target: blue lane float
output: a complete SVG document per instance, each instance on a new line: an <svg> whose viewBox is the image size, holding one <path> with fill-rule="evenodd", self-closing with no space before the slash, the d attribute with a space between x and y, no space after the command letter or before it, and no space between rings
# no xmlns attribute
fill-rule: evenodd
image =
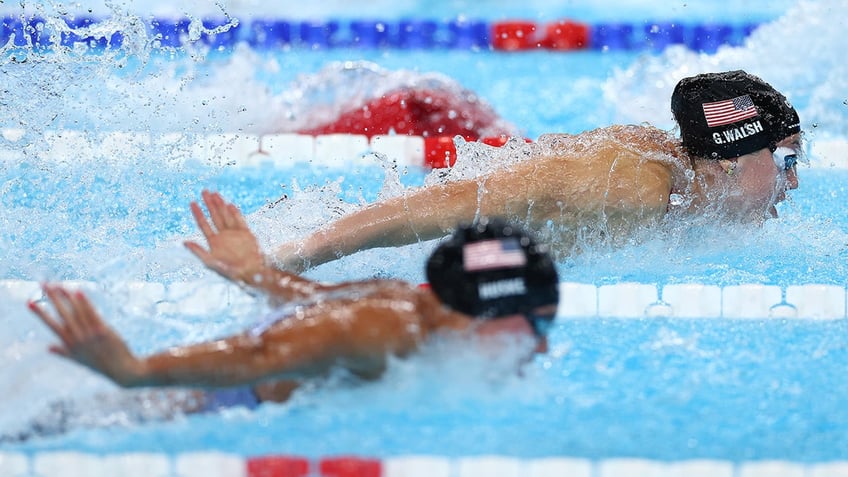
<svg viewBox="0 0 848 477"><path fill-rule="evenodd" d="M228 18L163 18L148 20L147 29L151 41L162 48L180 48L196 42L218 49L231 48L240 41L259 49L294 48L317 49L340 48L389 49L443 49L519 51L533 49L574 50L587 48L606 51L650 50L659 51L674 45L683 45L695 51L712 53L724 45L739 45L759 25L752 23L741 24L713 23L696 24L670 21L655 22L649 21L587 24L571 20L541 23L524 20L509 20L494 22L467 19L444 21L424 19L401 19L392 21L379 19L296 21L274 18L259 18L244 22ZM92 36L90 32L99 19L87 16L64 19L68 27L57 32L51 23L37 17L7 17L2 18L0 33L0 46L47 48L57 42L66 47L82 42L94 49L121 46L121 32L116 31L111 35ZM512 24L531 24L529 31L532 37L520 39L521 47L516 48L509 38L501 38ZM562 29L552 28L567 23L580 38L562 38ZM548 38L554 31L558 32L558 38ZM572 45L563 49L562 44Z"/></svg>
<svg viewBox="0 0 848 477"><path fill-rule="evenodd" d="M589 41L591 46L596 49L613 50L633 50L635 45L634 28L633 24L616 23L608 24L604 23L595 25L590 28L590 36Z"/></svg>
<svg viewBox="0 0 848 477"><path fill-rule="evenodd" d="M483 21L467 20L456 20L448 23L447 28L449 33L447 47L455 49L481 49L488 48L491 44L491 28L489 24Z"/></svg>
<svg viewBox="0 0 848 477"><path fill-rule="evenodd" d="M375 49L391 47L390 35L388 22L380 20L355 20L350 22L349 26L351 34L350 39L349 46L357 48L371 48Z"/></svg>
<svg viewBox="0 0 848 477"><path fill-rule="evenodd" d="M44 39L43 41L41 35L36 34L38 25L42 20L36 17L28 19L23 19L15 17L3 17L2 22L2 28L0 31L0 44L7 45L10 41L12 46L20 47L33 46L48 46L50 43Z"/></svg>
<svg viewBox="0 0 848 477"><path fill-rule="evenodd" d="M644 38L647 47L655 51L660 51L672 45L681 45L686 43L685 29L682 25L672 22L659 22L657 23L646 23L643 30Z"/></svg>
<svg viewBox="0 0 848 477"><path fill-rule="evenodd" d="M299 35L298 39L300 45L310 49L321 49L337 47L341 45L337 37L340 25L338 21L317 21L315 22L301 22L298 27Z"/></svg>
<svg viewBox="0 0 848 477"><path fill-rule="evenodd" d="M163 47L180 48L188 39L188 31L190 20L184 19L154 18L149 25L149 32L154 40L158 42Z"/></svg>
<svg viewBox="0 0 848 477"><path fill-rule="evenodd" d="M282 20L268 19L253 21L247 29L249 36L249 44L254 47L272 49L288 47L292 45L292 29L290 23Z"/></svg>
<svg viewBox="0 0 848 477"><path fill-rule="evenodd" d="M430 49L439 46L435 36L440 26L437 22L429 20L401 20L398 26L396 46L403 49Z"/></svg>

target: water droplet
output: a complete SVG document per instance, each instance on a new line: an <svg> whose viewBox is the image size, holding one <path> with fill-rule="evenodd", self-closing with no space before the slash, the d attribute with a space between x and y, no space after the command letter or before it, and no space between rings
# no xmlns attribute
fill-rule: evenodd
<svg viewBox="0 0 848 477"><path fill-rule="evenodd" d="M677 206L681 205L684 201L684 199L682 195L676 193L672 193L669 198L669 201L670 205Z"/></svg>

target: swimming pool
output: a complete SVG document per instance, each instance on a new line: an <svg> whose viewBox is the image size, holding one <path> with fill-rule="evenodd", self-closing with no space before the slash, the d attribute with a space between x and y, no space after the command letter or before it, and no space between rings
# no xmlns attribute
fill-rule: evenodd
<svg viewBox="0 0 848 477"><path fill-rule="evenodd" d="M577 475L656 475L655 466L697 459L708 463L702 475L800 475L808 470L837 476L846 446L845 381L839 378L845 358L846 220L844 178L843 145L848 134L844 72L839 56L845 1L776 4L755 20L774 20L742 48L702 56L677 48L660 55L631 51L511 54L442 50L310 51L152 52L147 56L73 55L61 57L5 51L3 107L20 114L6 116L3 129L25 129L23 138L4 137L0 173L3 195L0 278L3 282L0 382L9 390L0 435L27 430L33 419L66 420L66 432L2 444L0 466L22 454L30 465L80 461L85 456L164 455L177 476L201 471L203 459L191 460L194 452L222 452L226 458L293 454L313 461L342 454L391 461L406 456L430 457L430 475L483 475L487 464L518 476L554 457L567 459ZM244 208L268 244L300 235L331 217L404 186L420 184L428 172L414 166L389 167L372 157L340 145L341 156L275 167L211 161L199 144L218 134L261 135L297 103L291 91L311 92L328 63L353 59L368 60L389 71L411 68L448 75L484 98L531 139L546 131L577 131L619 121L649 121L668 128L667 93L680 73L743 66L782 88L799 108L809 136L811 168L801 170L802 185L781 208L781 217L756 230L738 230L693 223L689 228L667 227L649 239L621 249L597 248L560 265L568 298L552 336L552 355L538 359L523 377L497 377L497 369L457 349L428 348L422 357L394 364L383 382L362 384L340 377L302 392L289 405L133 424L131 393L120 392L83 371L46 356L47 333L24 311L23 298L40 279L96 282L95 296L138 352L211 337L243 327L260 308L201 269L182 249L181 240L195 233L185 206L205 187L221 190ZM422 263L430 244L418 244L397 250L364 253L309 272L321 280L391 275L421 282L423 271L411 264ZM196 295L200 285L221 290L219 300ZM709 18L710 8L693 6L695 20ZM49 414L56 399L65 402L64 415ZM806 55L785 55L787 40ZM605 17L584 6L587 22ZM81 452L67 461L53 451ZM543 18L562 14L549 8Z"/></svg>

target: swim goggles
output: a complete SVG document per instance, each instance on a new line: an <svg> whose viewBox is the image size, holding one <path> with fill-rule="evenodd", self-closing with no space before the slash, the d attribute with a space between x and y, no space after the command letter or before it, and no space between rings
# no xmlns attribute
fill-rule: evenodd
<svg viewBox="0 0 848 477"><path fill-rule="evenodd" d="M777 147L773 152L773 156L776 166L783 171L788 171L796 166L799 159L796 151L788 147Z"/></svg>

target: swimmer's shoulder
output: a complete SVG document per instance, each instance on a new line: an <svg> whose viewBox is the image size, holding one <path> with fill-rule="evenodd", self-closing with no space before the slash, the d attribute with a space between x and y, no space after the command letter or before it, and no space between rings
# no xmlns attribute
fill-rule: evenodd
<svg viewBox="0 0 848 477"><path fill-rule="evenodd" d="M613 125L582 132L578 134L556 133L543 134L538 138L538 143L541 148L555 151L564 149L579 150L609 146L616 147L633 147L676 155L680 149L678 140L668 132L647 124L641 125Z"/></svg>
<svg viewBox="0 0 848 477"><path fill-rule="evenodd" d="M676 154L680 149L680 142L671 134L667 131L646 124L644 125L617 125L607 128L610 136L623 143L648 150L654 150L668 154Z"/></svg>
<svg viewBox="0 0 848 477"><path fill-rule="evenodd" d="M409 304L403 308L426 314L440 303L433 293L429 291L428 287L414 284L398 279L385 279L381 278L354 282L342 283L328 289L327 291L330 295L343 300L351 299L356 301L373 300L382 301L387 300Z"/></svg>

